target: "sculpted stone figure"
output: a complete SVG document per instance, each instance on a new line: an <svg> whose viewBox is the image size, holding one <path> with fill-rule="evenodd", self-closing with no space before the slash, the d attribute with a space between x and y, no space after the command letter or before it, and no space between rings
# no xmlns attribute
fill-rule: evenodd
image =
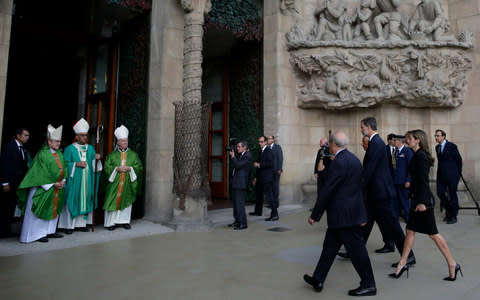
<svg viewBox="0 0 480 300"><path fill-rule="evenodd" d="M445 36L445 33L448 32L450 25L438 0L422 0L417 6L414 14L409 23L409 32L412 39L425 39L425 35L430 36L435 41L450 39L454 38L450 36Z"/></svg>
<svg viewBox="0 0 480 300"><path fill-rule="evenodd" d="M298 11L295 4L295 0L280 0L280 10L283 15L292 15L296 13L298 13Z"/></svg>
<svg viewBox="0 0 480 300"><path fill-rule="evenodd" d="M399 11L400 0L376 0L376 4L380 10L382 12L374 18L374 22L377 34L378 34L378 39L382 40L386 39L384 35L384 26L388 26L388 39L393 40L398 40L402 39L402 34L400 31L401 15Z"/></svg>
<svg viewBox="0 0 480 300"><path fill-rule="evenodd" d="M370 28L370 24L373 16L373 11L376 7L376 0L361 0L361 7L357 8L352 19L356 24L354 32L354 39L361 37L362 32L365 39L369 40L373 39Z"/></svg>
<svg viewBox="0 0 480 300"><path fill-rule="evenodd" d="M351 21L347 14L347 8L343 0L325 0L315 11L315 18L317 19L317 23L314 35L316 40L351 40L351 29L350 25Z"/></svg>

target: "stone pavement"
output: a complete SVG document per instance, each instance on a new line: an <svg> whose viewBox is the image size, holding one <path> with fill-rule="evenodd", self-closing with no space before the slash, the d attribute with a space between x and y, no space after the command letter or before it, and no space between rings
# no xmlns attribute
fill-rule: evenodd
<svg viewBox="0 0 480 300"><path fill-rule="evenodd" d="M24 245L16 242L18 253L12 256L13 240L0 240L0 299L246 299L352 299L346 294L347 290L358 286L359 279L349 260L337 259L331 269L322 293L316 294L302 279L304 273L311 274L319 256L326 225L324 220L314 226L309 226L306 222L309 214L306 208L293 206L284 210L279 222L265 222L259 217L249 219L249 229L242 231L234 231L224 225L231 221L228 210L209 212L215 227L211 232L174 232L163 226L142 220L136 222L131 231L117 229L113 234L122 235L121 239L106 241L111 233L97 229L98 233L74 233L71 237L49 241L49 245L61 243L70 239L83 240L97 235L106 240L73 245L58 249L36 251L31 249L45 246L39 243ZM375 254L373 250L382 246L380 235L376 227L367 245L377 282L378 294L374 299L480 299L480 218L475 211L461 211L457 225L447 225L438 220L439 231L447 240L454 256L462 266L465 277L461 277L455 282L445 282L441 279L446 276L448 271L444 259L431 240L426 235L417 235L415 247L418 265L410 270L409 278L403 277L397 280L388 278L387 274L394 270L389 265L398 259L398 253ZM134 236L141 231L145 232L145 236ZM28 251L18 250L27 247Z"/></svg>

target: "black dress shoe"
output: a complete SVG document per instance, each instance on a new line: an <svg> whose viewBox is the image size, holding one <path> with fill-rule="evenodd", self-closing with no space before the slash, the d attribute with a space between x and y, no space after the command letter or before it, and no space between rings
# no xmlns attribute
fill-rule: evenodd
<svg viewBox="0 0 480 300"><path fill-rule="evenodd" d="M36 241L43 243L47 243L48 242L48 238L47 237L43 237L39 239Z"/></svg>
<svg viewBox="0 0 480 300"><path fill-rule="evenodd" d="M64 229L64 233L68 235L71 235L73 233L73 229Z"/></svg>
<svg viewBox="0 0 480 300"><path fill-rule="evenodd" d="M236 227L235 226L234 230L243 230L248 228L248 226L246 225L240 225Z"/></svg>
<svg viewBox="0 0 480 300"><path fill-rule="evenodd" d="M394 252L394 248L392 248L386 245L384 245L384 247L375 250L376 253L389 253Z"/></svg>
<svg viewBox="0 0 480 300"><path fill-rule="evenodd" d="M321 292L323 287L323 284L319 282L314 278L313 277L306 274L305 274L303 278L304 278L304 281L313 287L316 292Z"/></svg>
<svg viewBox="0 0 480 300"><path fill-rule="evenodd" d="M55 233L47 235L48 238L63 238L63 235L59 233Z"/></svg>
<svg viewBox="0 0 480 300"><path fill-rule="evenodd" d="M262 213L253 212L249 212L249 215L256 216L262 216Z"/></svg>
<svg viewBox="0 0 480 300"><path fill-rule="evenodd" d="M338 252L337 255L345 259L350 259L350 256L348 252Z"/></svg>
<svg viewBox="0 0 480 300"><path fill-rule="evenodd" d="M76 229L79 231L82 232L88 232L88 228L86 227L81 227Z"/></svg>
<svg viewBox="0 0 480 300"><path fill-rule="evenodd" d="M454 217L450 218L450 219L446 221L446 224L453 224L457 223L457 218L455 217Z"/></svg>
<svg viewBox="0 0 480 300"><path fill-rule="evenodd" d="M122 227L127 230L130 230L131 229L131 225L129 224L122 224Z"/></svg>
<svg viewBox="0 0 480 300"><path fill-rule="evenodd" d="M450 219L448 217L444 217L443 220L445 222L446 222Z"/></svg>
<svg viewBox="0 0 480 300"><path fill-rule="evenodd" d="M350 290L348 291L348 295L353 296L375 296L377 291L375 287L360 287L352 290Z"/></svg>
<svg viewBox="0 0 480 300"><path fill-rule="evenodd" d="M236 222L232 222L234 223L228 224L228 227L236 227L240 226L240 223Z"/></svg>
<svg viewBox="0 0 480 300"><path fill-rule="evenodd" d="M410 257L408 258L407 259L406 266L412 266L416 264L416 261L414 257ZM398 265L398 261L397 263L393 263L390 267L397 268Z"/></svg>
<svg viewBox="0 0 480 300"><path fill-rule="evenodd" d="M112 231L116 229L116 226L114 225L106 228L110 231Z"/></svg>
<svg viewBox="0 0 480 300"><path fill-rule="evenodd" d="M279 220L279 217L277 216L275 217L270 217L265 219L265 221L275 221Z"/></svg>

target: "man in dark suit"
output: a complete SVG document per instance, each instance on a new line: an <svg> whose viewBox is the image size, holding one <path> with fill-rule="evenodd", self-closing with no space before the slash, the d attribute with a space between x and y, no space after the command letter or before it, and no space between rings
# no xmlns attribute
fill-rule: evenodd
<svg viewBox="0 0 480 300"><path fill-rule="evenodd" d="M457 222L457 218L459 207L457 193L457 188L462 172L462 158L455 144L446 140L446 132L438 128L435 132L435 139L438 144L436 150L438 162L437 177L437 194L441 201L441 205L445 208L446 216L444 220L448 224L454 224Z"/></svg>
<svg viewBox="0 0 480 300"><path fill-rule="evenodd" d="M364 228L365 237L365 241L367 241L373 226L375 220L385 235L385 240L393 240L398 251L401 254L403 250L405 235L398 221L394 216L392 202L395 197L395 191L393 181L388 164L387 152L385 150L385 144L378 134L376 119L372 117L366 117L361 122L361 131L363 135L369 137L369 144L363 162L363 185L366 191L368 220L367 224ZM412 251L409 255L408 265L412 265L416 262Z"/></svg>
<svg viewBox="0 0 480 300"><path fill-rule="evenodd" d="M389 163L389 167L392 177L393 177L395 160L393 158L395 157L396 153L396 149L394 140L395 134L391 133L387 136L387 144L386 146L387 156Z"/></svg>
<svg viewBox="0 0 480 300"><path fill-rule="evenodd" d="M407 222L408 221L410 208L409 197L409 189L411 180L410 175L408 170L408 166L413 156L413 151L409 148L405 146L405 136L399 135L395 135L394 140L395 145L396 149L395 154L395 163L393 171L393 178L395 186L396 192L396 198L393 204L394 212L396 217L398 218L403 210L403 216Z"/></svg>
<svg viewBox="0 0 480 300"><path fill-rule="evenodd" d="M367 215L362 192L362 167L360 161L350 152L346 148L349 140L344 132L335 132L330 139L330 152L335 154L334 159L331 163L325 184L317 200L308 222L312 225L320 220L325 210L327 211L327 221L328 227L325 237L322 252L312 277L304 274L304 280L314 287L315 291L320 292L330 268L342 243L350 254L353 266L361 278L360 287L349 291L348 294L354 296L376 295L376 286L370 261L364 242L362 227L367 221Z"/></svg>
<svg viewBox="0 0 480 300"><path fill-rule="evenodd" d="M320 192L326 180L330 163L331 162L329 146L327 138L322 138L319 144L320 148L317 152L314 168L314 175L317 180L317 199Z"/></svg>
<svg viewBox="0 0 480 300"><path fill-rule="evenodd" d="M265 219L267 221L275 221L279 219L277 208L277 204L275 201L273 194L274 173L273 164L273 152L267 144L267 138L264 136L260 136L258 142L260 147L259 160L258 162L254 162L254 167L257 168L256 176L254 180L254 184L256 187L256 203L254 212L248 213L251 215L261 216L263 208L263 197L271 207L271 214L269 218Z"/></svg>
<svg viewBox="0 0 480 300"><path fill-rule="evenodd" d="M10 228L18 198L16 194L17 188L28 170L28 165L30 158L28 151L24 148L24 144L28 141L30 134L28 130L21 128L16 131L15 139L7 144L2 152L1 163L1 175L2 191L3 193L2 197L0 221L0 237L7 237L12 235Z"/></svg>
<svg viewBox="0 0 480 300"><path fill-rule="evenodd" d="M250 173L252 166L252 158L250 153L248 150L248 143L245 141L241 141L236 145L237 157L234 150L230 151L229 155L234 166L231 183L233 198L233 210L234 222L228 226L230 227L234 227L234 230L242 230L247 228L247 220L245 210L245 203L247 196L248 182Z"/></svg>
<svg viewBox="0 0 480 300"><path fill-rule="evenodd" d="M267 141L268 145L271 149L273 154L273 158L274 180L274 185L273 189L274 199L277 204L277 208L278 208L279 202L279 185L280 177L283 172L283 152L281 146L275 143L275 137L273 136L267 136Z"/></svg>

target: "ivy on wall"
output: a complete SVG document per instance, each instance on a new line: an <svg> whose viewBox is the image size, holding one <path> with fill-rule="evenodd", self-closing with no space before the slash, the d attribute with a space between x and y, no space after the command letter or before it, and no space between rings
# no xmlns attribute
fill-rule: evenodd
<svg viewBox="0 0 480 300"><path fill-rule="evenodd" d="M211 0L212 8L207 17L204 24L204 30L215 29L226 30L232 32L235 38L247 41L260 41L263 37L263 30L262 19L259 14L259 9L254 0Z"/></svg>
<svg viewBox="0 0 480 300"><path fill-rule="evenodd" d="M112 4L116 4L127 8L136 11L147 11L151 9L152 4L152 0L108 0L108 2L106 3Z"/></svg>

